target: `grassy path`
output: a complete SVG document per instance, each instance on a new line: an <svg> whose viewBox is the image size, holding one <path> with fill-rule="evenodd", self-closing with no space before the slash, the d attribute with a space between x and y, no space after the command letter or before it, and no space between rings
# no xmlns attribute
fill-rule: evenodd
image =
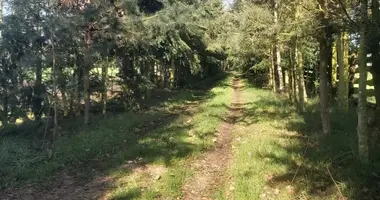
<svg viewBox="0 0 380 200"><path fill-rule="evenodd" d="M0 200L24 199L29 200L79 199L130 200L180 200L252 200L335 199L359 199L364 196L364 199L379 199L380 189L380 167L372 168L370 175L356 162L355 155L356 146L355 117L355 109L343 115L332 110L334 133L328 136L319 135L319 116L316 102L312 101L308 103L305 114L298 114L291 102L269 91L252 88L248 82L228 77L207 91L182 91L167 101L158 109L141 113L130 113L118 116L113 116L92 129L84 131L58 142L54 157L49 159L43 152L36 152L30 147L14 138L5 138L0 146L0 184L7 189L0 190ZM22 188L8 186L14 179L23 184Z"/></svg>
<svg viewBox="0 0 380 200"><path fill-rule="evenodd" d="M298 199L302 200L363 199L380 199L379 193L380 189L379 180L379 167L372 167L370 175L357 161L355 152L357 148L355 108L344 114L340 113L333 109L331 113L332 119L333 135L320 135L320 117L318 111L318 101L312 100L308 103L305 113L301 114L297 113L292 103L285 98L278 96L272 92L252 87L246 82L242 94L245 108L240 118L236 122L232 132L234 139L232 143L232 157L228 172L229 180L225 185L221 185L219 195L214 199L236 200L291 200Z"/></svg>
<svg viewBox="0 0 380 200"><path fill-rule="evenodd" d="M237 119L242 115L242 106L241 87L239 79L234 79L232 85L234 91L232 95L232 102L230 108L228 105L228 113L221 124L218 129L218 136L215 140L215 147L211 150L206 152L199 158L191 162L191 167L194 172L194 174L185 184L183 188L184 200L212 199L215 193L215 191L220 185L225 183L226 179L226 170L230 163L231 155L231 143L233 139L231 132Z"/></svg>

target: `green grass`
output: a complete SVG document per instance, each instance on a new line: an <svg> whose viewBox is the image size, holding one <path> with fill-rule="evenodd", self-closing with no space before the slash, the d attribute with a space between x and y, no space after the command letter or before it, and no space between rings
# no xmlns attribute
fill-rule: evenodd
<svg viewBox="0 0 380 200"><path fill-rule="evenodd" d="M246 86L244 93L246 104L246 111L234 129L236 139L233 145L233 151L234 157L229 172L232 178L231 183L224 186L224 192L230 195L229 199L243 200L262 199L339 199L340 195L328 172L329 169L339 189L347 199L356 199L360 197L372 197L380 192L379 186L375 183L379 181L379 156L372 156L373 163L368 167L369 173L357 162L356 123L357 122L355 108L346 113L339 113L333 108L331 113L333 133L327 137L320 134L320 117L318 111L317 101L312 100L308 103L307 110L304 114L297 114L295 109L289 101L276 95L271 92Z"/></svg>
<svg viewBox="0 0 380 200"><path fill-rule="evenodd" d="M191 176L192 172L188 168L188 161L213 145L212 140L223 115L227 112L227 108L220 106L230 101L232 90L229 84L231 78L220 80L215 86L215 80L208 82L207 86L211 90L188 90L174 91L174 95L167 97L162 103L156 104L155 108L148 111L128 113L117 115L111 115L105 120L94 118L90 127L86 129L78 128L82 124L78 124L74 121L64 123L69 125L75 133L69 132L56 141L53 155L49 157L49 151L43 146L34 143L39 141L23 135L1 137L0 150L0 185L4 188L13 188L22 186L28 183L36 183L40 186L48 188L55 176L61 172L67 173L83 182L91 181L93 177L101 175L107 177L114 177L114 179L106 185L111 188L107 193L111 199L152 199L158 196L165 197L165 199L175 199L181 196L181 185L187 177ZM142 159L143 163L154 168L163 169L158 181L150 175L142 173L135 173L129 168L123 168L126 162L138 159Z"/></svg>
<svg viewBox="0 0 380 200"><path fill-rule="evenodd" d="M189 162L213 145L212 139L215 137L216 130L221 122L222 116L227 113L227 108L223 106L226 102L231 102L232 88L227 84L232 81L229 77L207 93L208 99L200 104L197 108L187 115L183 115L176 120L164 127L153 131L150 135L158 135L154 140L154 144L159 144L160 140L171 141L172 144L163 143L161 148L157 148L149 142L152 138L142 142L147 143L145 151L148 153L156 153L156 149L168 148L167 152L163 152L162 155L167 156L167 154L177 154L182 156L170 156L171 160L167 160L164 156L160 159L155 158L154 164L165 168L165 173L162 174L160 181L155 181L147 186L146 181L150 177L134 177L130 174L119 175L119 179L133 179L133 182L128 181L128 184L122 184L116 187L117 189L109 191L113 199L122 199L128 197L128 199L153 199L157 197L164 199L179 199L182 195L181 188L185 180L193 174L189 166ZM137 190L135 189L140 187L140 194L133 197L127 196ZM132 183L137 181L137 184ZM141 190L143 187L144 191Z"/></svg>

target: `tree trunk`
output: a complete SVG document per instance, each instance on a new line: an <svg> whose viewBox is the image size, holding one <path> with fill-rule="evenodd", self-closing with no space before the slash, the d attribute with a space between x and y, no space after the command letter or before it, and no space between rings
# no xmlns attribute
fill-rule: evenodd
<svg viewBox="0 0 380 200"><path fill-rule="evenodd" d="M175 61L173 57L171 60L170 75L170 86L171 88L175 88L176 86L176 73L175 75L176 70L175 65Z"/></svg>
<svg viewBox="0 0 380 200"><path fill-rule="evenodd" d="M295 51L295 53L297 69L298 90L299 107L298 105L298 107L300 112L303 113L304 111L306 98L305 93L304 73L303 66L303 61L302 54L298 49L296 44Z"/></svg>
<svg viewBox="0 0 380 200"><path fill-rule="evenodd" d="M337 57L337 61L339 68L338 67L339 72L339 76L338 99L338 106L340 110L346 112L348 109L348 56L348 40L347 35L348 34L343 31L343 33L338 35L337 38L336 45Z"/></svg>
<svg viewBox="0 0 380 200"><path fill-rule="evenodd" d="M285 93L286 92L290 91L289 90L289 75L288 77L289 70L287 69L282 69L283 73L283 79Z"/></svg>
<svg viewBox="0 0 380 200"><path fill-rule="evenodd" d="M273 53L273 47L271 52L272 54L271 60L270 73L271 85L273 92L276 92L276 88L275 84L276 86L274 67L275 69L274 61L274 57L275 55Z"/></svg>
<svg viewBox="0 0 380 200"><path fill-rule="evenodd" d="M106 116L107 106L107 99L108 101L107 93L108 89L107 85L108 75L108 71L109 61L107 56L106 60L106 64L103 63L102 68L102 79L103 85L102 102L103 106L102 111L103 118L107 117Z"/></svg>
<svg viewBox="0 0 380 200"><path fill-rule="evenodd" d="M8 91L7 74L7 68L5 63L5 59L2 59L2 64L3 78L2 83L3 81L2 87L3 85L3 101L2 124L3 127L8 124Z"/></svg>
<svg viewBox="0 0 380 200"><path fill-rule="evenodd" d="M325 0L319 0L320 11L318 14L318 18L321 26L321 30L319 33L320 56L319 75L320 83L319 81L320 104L320 112L321 116L322 128L324 134L331 134L330 120L329 105L328 76L327 69L329 62L329 50L328 37L330 36L328 27L329 23L329 20L326 15L327 11L327 4Z"/></svg>
<svg viewBox="0 0 380 200"><path fill-rule="evenodd" d="M358 125L357 129L358 139L358 146L359 158L362 163L367 164L369 155L368 154L368 144L367 121L367 101L366 97L367 77L367 54L366 50L367 38L366 40L367 34L367 19L368 15L367 6L367 0L361 0L360 11L362 21L360 25L360 30L359 53L359 70L360 76L359 81L358 104Z"/></svg>
<svg viewBox="0 0 380 200"><path fill-rule="evenodd" d="M379 1L377 0L372 0L372 7L371 5L372 15L373 29L374 29L371 33L371 45L372 63L371 72L373 76L373 80L375 93L376 104L376 108L373 122L375 122L374 126L378 126L380 123L380 54L379 56L380 49L379 45L380 39L380 35L379 31L380 25L380 20Z"/></svg>
<svg viewBox="0 0 380 200"><path fill-rule="evenodd" d="M320 64L319 69L320 83L319 87L320 95L320 109L321 117L323 132L325 134L330 134L331 130L330 125L330 117L328 101L328 78L327 74L328 58L328 47L326 35L319 37L320 49Z"/></svg>
<svg viewBox="0 0 380 200"><path fill-rule="evenodd" d="M57 79L56 60L55 49L54 42L54 38L52 34L52 71L53 89L53 100L54 120L53 134L52 137L53 145L56 138L58 130L58 113L57 106L58 102L57 89Z"/></svg>
<svg viewBox="0 0 380 200"><path fill-rule="evenodd" d="M274 88L273 79L273 62L272 60L270 67L269 65L268 80L268 87L270 88Z"/></svg>
<svg viewBox="0 0 380 200"><path fill-rule="evenodd" d="M289 53L289 59L288 63L289 61L288 74L288 93L290 101L294 102L293 97L294 99L293 94L293 78L294 80L293 73L293 69L292 50L290 50Z"/></svg>
<svg viewBox="0 0 380 200"><path fill-rule="evenodd" d="M329 32L328 28L326 28L326 32L327 38L326 36L327 42L327 47L326 51L327 55L327 71L328 79L327 77L328 82L328 86L329 90L328 92L332 99L334 98L334 88L335 84L333 78L333 43L329 41L331 39L331 35Z"/></svg>
<svg viewBox="0 0 380 200"><path fill-rule="evenodd" d="M332 45L332 50L331 48L332 53L331 58L332 58L331 63L331 79L332 85L331 84L332 93L335 87L336 89L337 85L337 68L338 64L337 53L337 44L335 40ZM332 97L336 95L337 94L331 93Z"/></svg>
<svg viewBox="0 0 380 200"><path fill-rule="evenodd" d="M7 74L7 65L4 56L4 52L1 52L1 63L2 75L3 73L2 81L3 97L3 101L2 120L2 126L4 127L8 122L8 93ZM3 21L3 10L4 0L0 0L0 22L2 25ZM2 34L0 31L0 35L2 39Z"/></svg>
<svg viewBox="0 0 380 200"><path fill-rule="evenodd" d="M87 125L89 124L90 120L90 97L90 93L89 89L90 83L89 73L90 67L90 62L89 57L91 45L91 31L89 30L87 30L85 39L86 45L84 55L84 63L83 72L84 96L85 105L84 106L84 124Z"/></svg>
<svg viewBox="0 0 380 200"><path fill-rule="evenodd" d="M36 65L36 69L35 73L36 81L34 87L34 105L33 107L35 120L39 120L41 119L42 103L42 95L43 91L42 78L42 61L40 60L38 60Z"/></svg>
<svg viewBox="0 0 380 200"><path fill-rule="evenodd" d="M283 75L281 65L281 55L278 42L277 33L276 33L274 37L273 54L274 75L275 81L275 91L278 92L282 92L284 86L283 83ZM274 25L275 24L276 26L278 23L278 4L277 0L273 0Z"/></svg>
<svg viewBox="0 0 380 200"><path fill-rule="evenodd" d="M299 105L299 101L298 97L299 98L297 94L298 94L298 89L297 84L298 86L297 75L296 71L297 67L296 61L295 59L292 63L292 68L293 84L293 92L294 102L297 107ZM296 60L296 57L295 58Z"/></svg>
<svg viewBox="0 0 380 200"><path fill-rule="evenodd" d="M77 52L76 57L76 66L77 70L76 77L77 75L76 83L77 87L76 88L76 95L77 101L76 108L77 114L81 114L82 108L82 92L80 91L83 91L83 76L84 78L83 71L84 73L83 66L83 56L80 55L79 52Z"/></svg>

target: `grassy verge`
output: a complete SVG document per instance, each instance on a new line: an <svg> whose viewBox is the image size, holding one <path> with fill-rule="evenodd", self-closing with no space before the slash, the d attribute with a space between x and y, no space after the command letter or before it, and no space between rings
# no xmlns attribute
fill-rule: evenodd
<svg viewBox="0 0 380 200"><path fill-rule="evenodd" d="M56 141L53 153L43 146L39 138L25 135L16 135L4 136L0 138L0 188L12 188L35 182L50 184L49 180L55 176L59 171L72 172L82 174L83 178L90 177L101 172L108 171L128 160L138 157L145 157L147 162L158 162L169 163L179 157L186 156L194 150L191 143L182 143L190 125L175 126L186 115L185 104L195 102L212 101L218 91L218 87L209 92L186 90L175 91L174 95L168 96L163 103L158 104L154 109L142 112L134 112L117 115L110 115L106 120L94 118L91 126L86 129L77 128L83 125L75 122L80 120L74 120L69 123L70 128L59 131L64 134ZM197 124L192 129L201 132L202 127ZM212 87L216 81L208 82L207 87ZM207 146L207 140L202 141L203 146ZM211 127L205 130L210 131ZM221 81L220 85L225 84Z"/></svg>
<svg viewBox="0 0 380 200"><path fill-rule="evenodd" d="M2 137L0 145L0 185L5 189L18 187L30 183L39 183L38 185L49 188L52 183L59 181L58 171L73 177L80 183L91 182L94 177L110 177L110 180L104 186L110 189L104 195L111 199L150 199L160 197L167 199L175 199L181 196L181 185L191 172L187 167L187 161L213 145L212 140L223 115L227 112L226 108L220 105L230 101L232 90L229 84L231 78L220 80L215 87L215 82L208 82L207 87L211 87L210 90L185 90L177 91L175 95L165 97L165 101L149 111L129 113L110 116L104 120L94 120L90 127L86 129L75 128L77 133L67 133L56 141L53 154L30 137L23 135ZM74 126L75 122L71 122L69 126Z"/></svg>
<svg viewBox="0 0 380 200"><path fill-rule="evenodd" d="M203 151L211 147L213 144L212 140L215 136L216 130L221 122L221 117L227 112L227 108L223 106L226 102L231 102L232 89L229 85L231 78L227 78L207 93L209 98L187 114L182 114L174 121L161 128L155 130L150 133L151 137L142 143L148 142L154 138L154 143L162 147L156 148L152 143L146 146L145 150L148 154L157 153L157 149L167 149L167 151L158 154L165 156L172 154L176 154L178 156L170 156L170 159L155 159L147 169L141 173L123 174L117 177L118 180L126 180L115 184L108 194L111 199L152 199L156 198L165 199L178 199L182 196L181 188L186 178L192 175L192 171L188 167L189 162ZM158 175L151 171L162 171ZM150 155L144 159L149 159ZM119 171L114 172L119 174Z"/></svg>
<svg viewBox="0 0 380 200"><path fill-rule="evenodd" d="M244 98L246 102L246 109L244 115L234 129L236 140L233 146L234 157L233 164L229 172L232 177L232 182L225 187L224 193L230 196L228 199L244 200L253 199L340 199L344 198L355 199L361 197L369 199L376 199L379 192L379 185L374 183L379 181L378 158L373 158L373 162L367 171L357 163L356 154L357 145L356 140L356 111L352 109L347 113L339 113L332 109L332 121L333 133L327 137L319 134L320 122L317 101L310 101L304 114L297 114L291 103L277 96L269 91L246 87L244 91Z"/></svg>

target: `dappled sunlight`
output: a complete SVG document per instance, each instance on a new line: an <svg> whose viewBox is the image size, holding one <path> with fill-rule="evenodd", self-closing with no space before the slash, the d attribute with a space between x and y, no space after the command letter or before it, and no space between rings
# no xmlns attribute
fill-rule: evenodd
<svg viewBox="0 0 380 200"><path fill-rule="evenodd" d="M87 199L104 197L102 199L138 199L143 197L178 196L179 188L184 180L189 174L183 167L183 161L196 155L212 145L215 131L220 122L218 118L209 118L213 114L221 116L228 111L223 107L212 109L208 109L217 104L230 101L232 89L222 86L231 79L224 79L214 84L209 83L208 87L214 85L213 89L194 92L190 90L179 92L168 98L156 109L107 117L102 123L95 124L89 128L84 130L78 129L78 134L68 135L63 139L56 142L56 148L53 159L49 159L42 151L38 157L33 151L34 160L25 160L25 165L16 171L12 171L0 180L5 181L14 176L18 176L22 179L31 179L57 176L52 187L57 188L48 195L36 192L32 195L36 198L44 198L49 195L52 200L63 196L69 190L75 190L68 197ZM21 159L31 154L24 154L16 153L15 155L1 154L3 163L9 162L17 156ZM21 197L29 192L34 192L34 187L14 191ZM60 172L64 170L71 175L60 177ZM20 151L30 152L29 146L25 145ZM216 98L216 92L220 93ZM5 171L12 169L1 169ZM30 173L35 169L35 173Z"/></svg>
<svg viewBox="0 0 380 200"><path fill-rule="evenodd" d="M268 91L246 87L244 95L246 108L237 125L242 126L234 131L237 138L234 145L235 163L230 172L234 178L234 199L292 199L296 198L307 199L340 199L343 193L345 198L354 199L365 196L370 197L376 194L380 189L376 184L368 184L380 179L374 174L379 174L379 168L371 168L372 174L366 178L364 169L356 162L356 151L357 147L356 138L356 111L351 109L346 113L341 113L332 108L332 121L334 129L332 134L328 136L320 135L320 118L316 102L311 100L303 114L298 114L291 102ZM256 185L252 189L250 185Z"/></svg>

